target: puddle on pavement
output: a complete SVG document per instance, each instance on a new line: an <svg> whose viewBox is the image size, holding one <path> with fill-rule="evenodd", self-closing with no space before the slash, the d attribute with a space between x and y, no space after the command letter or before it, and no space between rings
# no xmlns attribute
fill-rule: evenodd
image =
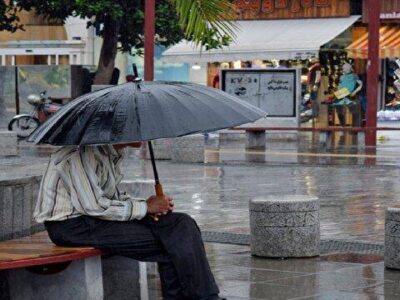
<svg viewBox="0 0 400 300"><path fill-rule="evenodd" d="M380 255L353 253L348 252L346 253L334 253L320 256L320 260L324 261L333 262L342 262L351 263L366 264L370 264L380 262L384 260L384 257Z"/></svg>

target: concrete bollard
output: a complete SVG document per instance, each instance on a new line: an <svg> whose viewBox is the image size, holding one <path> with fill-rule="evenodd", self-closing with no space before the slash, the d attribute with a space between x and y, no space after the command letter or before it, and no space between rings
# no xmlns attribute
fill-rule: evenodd
<svg viewBox="0 0 400 300"><path fill-rule="evenodd" d="M384 260L384 264L387 268L400 269L400 250L399 252L400 246L400 207L390 207L386 209L385 216L385 245Z"/></svg>
<svg viewBox="0 0 400 300"><path fill-rule="evenodd" d="M38 224L33 221L33 211L37 200L41 177L42 176L29 176L19 178L0 181L0 240L4 240L29 235L43 228L43 226Z"/></svg>
<svg viewBox="0 0 400 300"><path fill-rule="evenodd" d="M182 137L175 138L172 145L172 150L171 155L172 161L177 162L205 163L204 162L205 139L203 134L193 134L195 135L190 135Z"/></svg>
<svg viewBox="0 0 400 300"><path fill-rule="evenodd" d="M0 145L0 157L3 156L14 156L18 155L17 143L18 143L17 133L16 132L8 131L0 131L0 138L2 142Z"/></svg>
<svg viewBox="0 0 400 300"><path fill-rule="evenodd" d="M155 159L158 160L171 160L171 149L173 141L173 139L158 139L152 141L153 150ZM150 154L148 150L146 153L146 159L150 159Z"/></svg>
<svg viewBox="0 0 400 300"><path fill-rule="evenodd" d="M265 131L246 131L246 149L265 150L266 146L266 135Z"/></svg>
<svg viewBox="0 0 400 300"><path fill-rule="evenodd" d="M257 256L286 258L284 257L307 257L318 256L320 253L320 230L319 201L317 197L313 197L302 195L288 195L278 196L272 196L255 198L250 201L250 232L251 230L250 242L251 254Z"/></svg>

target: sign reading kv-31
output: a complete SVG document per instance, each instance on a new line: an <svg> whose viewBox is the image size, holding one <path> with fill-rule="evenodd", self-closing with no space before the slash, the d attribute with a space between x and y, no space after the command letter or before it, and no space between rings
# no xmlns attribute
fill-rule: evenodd
<svg viewBox="0 0 400 300"><path fill-rule="evenodd" d="M249 103L258 107L267 112L267 117L297 118L298 112L297 110L299 94L299 86L300 86L298 70L294 69L267 69L263 70L259 69L244 69L234 70L226 69L221 71L222 85L222 89L228 93L236 96Z"/></svg>

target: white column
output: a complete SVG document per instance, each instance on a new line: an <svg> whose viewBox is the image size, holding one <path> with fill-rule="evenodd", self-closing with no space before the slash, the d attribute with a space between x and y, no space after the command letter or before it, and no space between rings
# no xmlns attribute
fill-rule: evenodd
<svg viewBox="0 0 400 300"><path fill-rule="evenodd" d="M55 64L58 65L59 65L59 56L57 53L55 56Z"/></svg>
<svg viewBox="0 0 400 300"><path fill-rule="evenodd" d="M51 65L51 55L48 55L47 58L47 64L50 65Z"/></svg>
<svg viewBox="0 0 400 300"><path fill-rule="evenodd" d="M81 64L81 59L82 61L81 57L82 55L83 54L79 53L75 56L77 57L76 63L77 65Z"/></svg>
<svg viewBox="0 0 400 300"><path fill-rule="evenodd" d="M6 58L5 55L1 55L1 58L0 65L5 65L6 62L5 59Z"/></svg>
<svg viewBox="0 0 400 300"><path fill-rule="evenodd" d="M15 65L16 61L16 57L17 56L13 55L11 57L11 65Z"/></svg>

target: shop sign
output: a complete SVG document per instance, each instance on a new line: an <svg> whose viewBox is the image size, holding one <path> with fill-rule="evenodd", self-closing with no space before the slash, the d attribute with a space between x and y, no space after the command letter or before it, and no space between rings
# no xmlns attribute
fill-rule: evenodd
<svg viewBox="0 0 400 300"><path fill-rule="evenodd" d="M400 0L384 0L386 1L381 1L381 9L380 18L381 20L394 21L400 21ZM364 0L363 3L363 22L367 23L368 21L368 0Z"/></svg>
<svg viewBox="0 0 400 300"><path fill-rule="evenodd" d="M381 19L392 20L394 20L399 19L400 21L400 12L391 12L389 13L381 13L380 16Z"/></svg>
<svg viewBox="0 0 400 300"><path fill-rule="evenodd" d="M268 19L312 17L323 17L344 16L348 16L350 12L349 0L236 0L234 3L236 12L238 13L238 19Z"/></svg>
<svg viewBox="0 0 400 300"><path fill-rule="evenodd" d="M232 70L227 69L221 70L222 86L222 90L241 99L246 102L262 109L268 113L268 117L293 118L296 120L298 111L297 112L300 81L299 70L291 69L267 69L263 70L245 69L240 69Z"/></svg>

